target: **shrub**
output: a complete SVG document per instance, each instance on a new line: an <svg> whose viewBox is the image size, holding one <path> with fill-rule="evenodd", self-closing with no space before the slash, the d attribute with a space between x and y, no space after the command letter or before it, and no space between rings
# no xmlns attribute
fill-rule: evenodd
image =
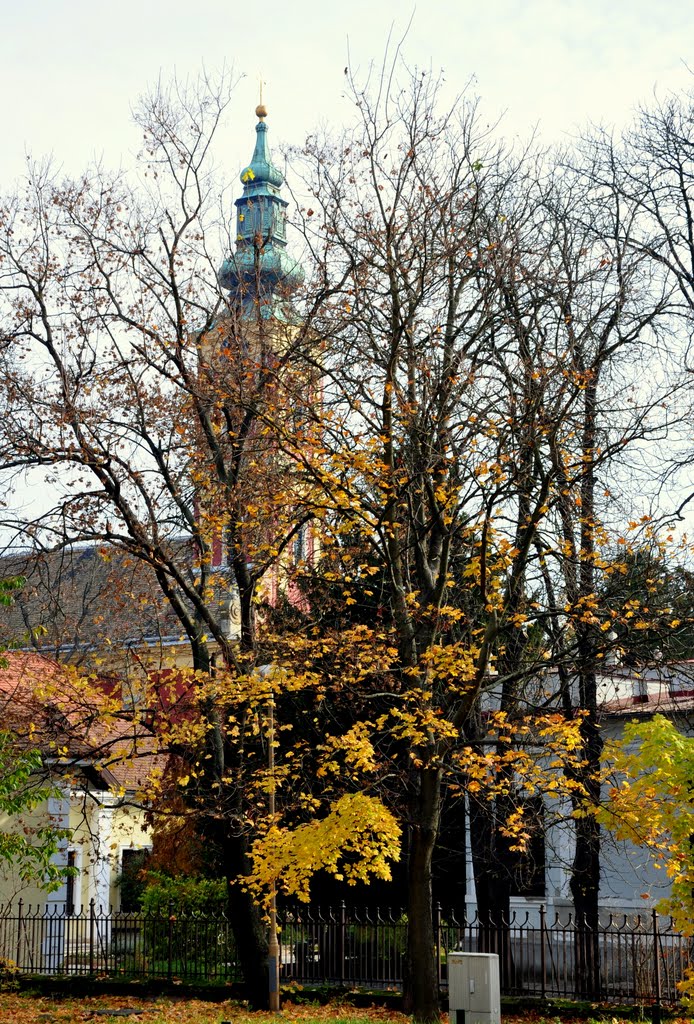
<svg viewBox="0 0 694 1024"><path fill-rule="evenodd" d="M149 872L148 883L141 897L142 913L155 915L198 916L218 918L225 916L227 904L227 884L224 879L199 878L186 876L174 878L158 872Z"/></svg>

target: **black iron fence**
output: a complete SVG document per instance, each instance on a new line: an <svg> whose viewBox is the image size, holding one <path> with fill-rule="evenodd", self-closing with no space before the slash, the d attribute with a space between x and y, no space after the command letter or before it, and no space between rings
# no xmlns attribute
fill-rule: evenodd
<svg viewBox="0 0 694 1024"><path fill-rule="evenodd" d="M515 915L500 927L484 927L477 918L463 922L437 908L434 924L435 954L442 994L448 987L448 953L455 950L495 952L500 956L502 994L597 999L608 1002L677 1002L679 985L694 956L692 940L673 929L672 922L653 913L639 916L609 915L595 934L579 928L571 917L549 916L544 913ZM105 913L93 904L73 914L56 905L43 910L19 904L0 908L0 956L21 973L177 980L189 982L222 983L242 980L231 925L226 916L183 915L171 906L166 914ZM292 908L279 913L281 972L284 983L398 990L402 983L407 937L407 917L400 911L348 910L344 904L335 909ZM586 949L590 949L593 962L586 971Z"/></svg>

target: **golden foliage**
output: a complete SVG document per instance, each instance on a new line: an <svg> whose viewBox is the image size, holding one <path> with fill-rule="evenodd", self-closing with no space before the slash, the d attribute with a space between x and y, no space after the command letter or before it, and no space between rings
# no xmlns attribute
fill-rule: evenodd
<svg viewBox="0 0 694 1024"><path fill-rule="evenodd" d="M367 882L373 877L387 880L391 878L390 861L399 860L401 831L392 813L377 799L363 794L346 794L332 804L326 817L289 829L272 824L266 834L255 842L252 849L253 874L247 885L262 899L278 888L308 903L310 880L321 869L351 885L357 882Z"/></svg>

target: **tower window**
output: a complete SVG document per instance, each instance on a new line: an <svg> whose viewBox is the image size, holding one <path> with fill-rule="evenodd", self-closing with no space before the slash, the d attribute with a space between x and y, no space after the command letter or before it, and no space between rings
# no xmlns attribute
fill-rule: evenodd
<svg viewBox="0 0 694 1024"><path fill-rule="evenodd" d="M306 526L301 526L294 538L294 549L293 551L295 564L297 564L305 559L306 555Z"/></svg>

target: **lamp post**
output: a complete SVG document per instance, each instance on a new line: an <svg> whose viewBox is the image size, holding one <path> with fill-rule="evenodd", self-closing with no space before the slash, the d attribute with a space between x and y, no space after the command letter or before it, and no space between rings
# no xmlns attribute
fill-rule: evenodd
<svg viewBox="0 0 694 1024"><path fill-rule="evenodd" d="M270 895L268 951L268 981L269 1011L278 1013L280 1009L279 984L279 948L277 922L276 895L276 886L273 878ZM268 769L269 775L268 806L271 823L274 823L276 808L276 794L274 744L274 694L270 680L269 680L268 711ZM262 679L270 679L274 667L269 664L261 666L256 670Z"/></svg>
<svg viewBox="0 0 694 1024"><path fill-rule="evenodd" d="M269 918L268 966L269 1012L278 1012L280 1008L279 987L279 948L277 928L276 888L274 878L270 895ZM270 690L268 706L268 757L269 779L269 811L271 822L274 822L275 812L274 738L274 693Z"/></svg>

